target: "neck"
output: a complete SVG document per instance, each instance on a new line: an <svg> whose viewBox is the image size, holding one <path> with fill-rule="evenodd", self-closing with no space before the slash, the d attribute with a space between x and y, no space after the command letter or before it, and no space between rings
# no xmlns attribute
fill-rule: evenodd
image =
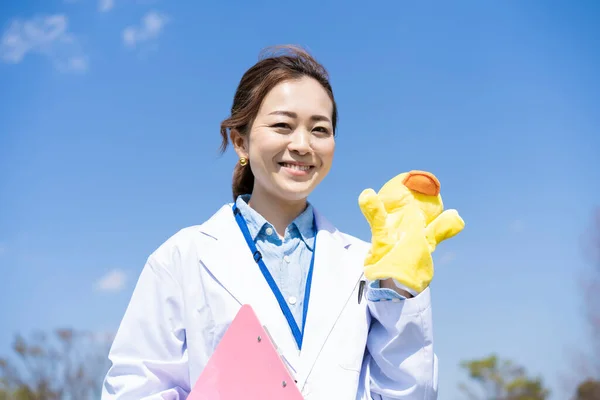
<svg viewBox="0 0 600 400"><path fill-rule="evenodd" d="M297 216L301 214L305 209L307 205L306 199L295 201L287 201L274 198L259 190L253 190L249 203L250 206L265 218L268 222L272 224L280 237L284 237L285 230Z"/></svg>

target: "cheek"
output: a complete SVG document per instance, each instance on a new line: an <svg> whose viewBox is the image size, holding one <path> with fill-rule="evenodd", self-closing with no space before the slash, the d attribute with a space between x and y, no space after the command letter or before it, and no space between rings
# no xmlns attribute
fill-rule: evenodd
<svg viewBox="0 0 600 400"><path fill-rule="evenodd" d="M320 157L323 163L330 164L333 158L335 150L335 141L332 139L321 143L317 146L316 150Z"/></svg>
<svg viewBox="0 0 600 400"><path fill-rule="evenodd" d="M272 159L285 148L284 144L282 142L282 138L277 135L269 134L268 132L264 132L260 131L253 132L249 146L251 159L255 159L255 164L259 159L261 163Z"/></svg>

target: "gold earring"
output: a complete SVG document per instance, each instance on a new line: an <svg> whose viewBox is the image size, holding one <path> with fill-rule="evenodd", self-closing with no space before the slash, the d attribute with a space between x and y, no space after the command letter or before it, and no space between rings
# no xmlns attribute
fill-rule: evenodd
<svg viewBox="0 0 600 400"><path fill-rule="evenodd" d="M240 157L239 161L241 166L244 166L248 164L248 162L247 158L243 157Z"/></svg>

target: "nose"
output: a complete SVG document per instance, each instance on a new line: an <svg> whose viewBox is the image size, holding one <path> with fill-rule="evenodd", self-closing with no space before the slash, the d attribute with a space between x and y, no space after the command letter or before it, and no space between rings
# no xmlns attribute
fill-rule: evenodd
<svg viewBox="0 0 600 400"><path fill-rule="evenodd" d="M307 154L311 149L311 133L303 129L296 129L290 136L290 141L288 145L289 150L296 152L302 155Z"/></svg>

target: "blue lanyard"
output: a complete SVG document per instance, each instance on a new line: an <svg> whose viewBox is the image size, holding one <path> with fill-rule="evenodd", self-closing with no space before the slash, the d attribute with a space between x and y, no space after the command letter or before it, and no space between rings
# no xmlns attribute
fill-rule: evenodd
<svg viewBox="0 0 600 400"><path fill-rule="evenodd" d="M270 287L278 302L283 313L286 318L294 336L296 342L299 349L301 350L310 294L316 247L316 235L313 248L313 252L306 282L305 295L303 306L303 312L302 329L299 328L280 290L262 259L262 255L257 249L252 239L246 223L238 207L234 203L233 208L234 216L241 230L255 261L258 265L263 275Z"/></svg>

